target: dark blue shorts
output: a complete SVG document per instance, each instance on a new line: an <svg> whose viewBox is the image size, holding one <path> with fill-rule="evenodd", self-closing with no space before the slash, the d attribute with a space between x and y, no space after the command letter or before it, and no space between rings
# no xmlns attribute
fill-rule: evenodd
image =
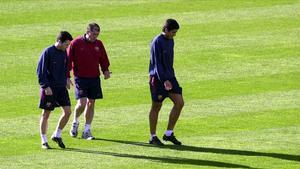
<svg viewBox="0 0 300 169"><path fill-rule="evenodd" d="M55 107L66 106L71 106L68 90L67 91L66 87L52 87L51 89L53 94L51 96L45 94L45 90L43 89L40 90L40 101L39 108L52 111Z"/></svg>
<svg viewBox="0 0 300 169"><path fill-rule="evenodd" d="M85 78L75 77L75 95L76 99L77 99L81 98L86 97L90 99L102 99L103 97L101 86L100 79L99 77L95 78Z"/></svg>
<svg viewBox="0 0 300 169"><path fill-rule="evenodd" d="M151 75L150 78L149 82L151 95L152 99L152 101L158 102L162 102L165 98L169 96L169 93L174 93L182 95L182 88L180 87L178 82L176 78L175 77L172 79L168 81L170 81L172 85L172 89L169 91L165 90L164 83L158 79L158 77L154 75Z"/></svg>

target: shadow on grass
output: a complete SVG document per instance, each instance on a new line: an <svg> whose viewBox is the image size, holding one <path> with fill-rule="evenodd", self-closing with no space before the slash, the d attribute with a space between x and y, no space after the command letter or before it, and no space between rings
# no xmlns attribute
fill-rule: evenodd
<svg viewBox="0 0 300 169"><path fill-rule="evenodd" d="M281 154L279 153L268 153L251 151L243 150L226 149L218 148L212 148L200 147L184 145L179 146L173 145L156 146L141 142L128 141L120 140L116 140L100 138L95 139L98 140L111 142L114 142L123 144L127 144L141 146L150 147L154 147L164 149L169 149L181 151L182 151L203 152L221 154L237 155L254 156L262 156L275 158L293 161L300 162L300 155Z"/></svg>
<svg viewBox="0 0 300 169"><path fill-rule="evenodd" d="M235 168L251 168L251 167L243 165L228 163L220 162L216 161L202 160L193 159L174 157L168 157L170 156L164 157L157 157L141 155L127 154L111 152L99 151L83 149L73 148L67 148L62 150L68 151L84 153L94 154L110 156L127 158L140 159L149 160L159 162L175 164L193 165L208 166L216 167Z"/></svg>

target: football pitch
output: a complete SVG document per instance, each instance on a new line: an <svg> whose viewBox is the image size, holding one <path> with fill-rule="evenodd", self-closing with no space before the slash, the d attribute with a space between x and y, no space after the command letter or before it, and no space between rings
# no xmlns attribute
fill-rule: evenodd
<svg viewBox="0 0 300 169"><path fill-rule="evenodd" d="M174 168L178 169L197 168L262 168L267 169L282 168L291 169L300 168L300 0L189 0L167 1L153 0L119 1L115 0L87 1L81 0L71 1L48 0L44 1L30 0L0 0L0 168L75 168L148 169ZM57 33L62 30L67 30L75 37L83 35L89 22L98 22L101 27L100 38L105 45L111 64L110 69L113 73L109 80L105 80L101 77L104 99L96 102L95 116L92 125L92 131L97 140L87 141L80 138L70 138L69 133L72 117L62 134L66 149L60 149L50 138L60 115L60 109L56 109L49 118L48 139L52 150L42 150L39 132L39 122L41 111L38 107L39 89L36 74L37 62L42 49L55 43ZM178 81L183 88L185 105L174 132L178 139L183 142L183 146L175 146L170 144L160 147L148 145L149 133L148 115L151 103L148 81L149 52L150 40L160 32L163 23L166 18L175 18L181 26L175 38L175 58L174 65ZM157 133L160 139L166 128L169 112L172 107L171 101L167 99L159 115ZM70 91L73 111L76 102L74 96L74 86ZM81 115L79 129L80 135L83 129L84 119Z"/></svg>

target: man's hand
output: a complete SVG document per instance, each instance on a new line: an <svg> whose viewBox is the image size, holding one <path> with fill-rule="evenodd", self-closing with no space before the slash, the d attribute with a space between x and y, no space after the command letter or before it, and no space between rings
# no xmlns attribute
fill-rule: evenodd
<svg viewBox="0 0 300 169"><path fill-rule="evenodd" d="M43 90L45 90L45 94L48 95L52 95L53 93L52 94L52 89L49 87L48 87Z"/></svg>
<svg viewBox="0 0 300 169"><path fill-rule="evenodd" d="M66 87L68 89L70 89L71 84L73 87L73 83L70 78L67 78L67 82Z"/></svg>
<svg viewBox="0 0 300 169"><path fill-rule="evenodd" d="M172 89L172 85L170 81L168 80L164 82L164 84L165 90L170 91Z"/></svg>
<svg viewBox="0 0 300 169"><path fill-rule="evenodd" d="M104 79L109 79L110 77L111 72L107 71L105 71L104 74Z"/></svg>

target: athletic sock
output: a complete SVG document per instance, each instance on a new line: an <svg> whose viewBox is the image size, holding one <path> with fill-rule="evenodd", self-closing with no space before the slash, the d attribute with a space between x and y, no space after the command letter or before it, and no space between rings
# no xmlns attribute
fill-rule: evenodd
<svg viewBox="0 0 300 169"><path fill-rule="evenodd" d="M54 133L54 137L62 138L61 137L62 130L61 129L57 129Z"/></svg>
<svg viewBox="0 0 300 169"><path fill-rule="evenodd" d="M150 136L150 140L154 139L152 138L158 135L154 134L151 134Z"/></svg>
<svg viewBox="0 0 300 169"><path fill-rule="evenodd" d="M42 144L49 142L47 141L47 137L46 134L42 134L41 137Z"/></svg>
<svg viewBox="0 0 300 169"><path fill-rule="evenodd" d="M85 124L85 127L84 132L86 132L90 129L91 125L89 124Z"/></svg>
<svg viewBox="0 0 300 169"><path fill-rule="evenodd" d="M171 136L171 135L173 132L173 130L166 130L165 135L167 136Z"/></svg>
<svg viewBox="0 0 300 169"><path fill-rule="evenodd" d="M79 117L75 117L77 118L74 118L73 123L77 123L78 125L79 121Z"/></svg>

